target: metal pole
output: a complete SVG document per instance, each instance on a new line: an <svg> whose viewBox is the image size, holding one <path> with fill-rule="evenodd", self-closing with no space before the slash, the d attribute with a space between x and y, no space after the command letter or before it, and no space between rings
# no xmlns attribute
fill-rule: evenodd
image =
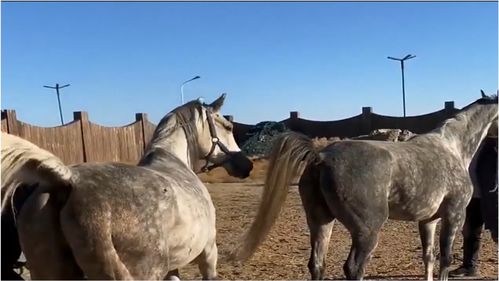
<svg viewBox="0 0 499 281"><path fill-rule="evenodd" d="M55 89L56 91L57 98L58 102L59 112L60 114L61 124L64 125L64 123L62 109L60 98L60 94L59 90L66 87L70 86L70 84L68 84L61 86L60 86L57 82L55 87L49 86L43 86L43 87L51 89Z"/></svg>
<svg viewBox="0 0 499 281"><path fill-rule="evenodd" d="M404 72L404 60L401 60L401 64L402 78L402 84L403 102L403 116L406 117L406 110L405 93L405 89Z"/></svg>
<svg viewBox="0 0 499 281"><path fill-rule="evenodd" d="M64 125L62 110L60 98L59 89L59 84L56 84L56 91L58 102L60 117L62 126L63 125Z"/></svg>
<svg viewBox="0 0 499 281"><path fill-rule="evenodd" d="M403 116L406 117L406 110L405 91L405 86L404 67L404 61L407 60L417 57L414 55L408 54L410 55L408 55L401 59L400 58L388 57L386 58L393 60L400 61L401 65L402 81L402 86L403 104Z"/></svg>

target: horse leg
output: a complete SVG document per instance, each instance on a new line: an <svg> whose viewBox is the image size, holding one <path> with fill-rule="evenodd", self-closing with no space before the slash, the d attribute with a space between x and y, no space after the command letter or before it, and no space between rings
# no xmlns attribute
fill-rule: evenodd
<svg viewBox="0 0 499 281"><path fill-rule="evenodd" d="M14 215L11 207L9 204L1 215L1 273L2 279L9 280L24 280L21 276L14 271L14 267L19 258L21 254L21 249L18 235L16 227L14 220Z"/></svg>
<svg viewBox="0 0 499 281"><path fill-rule="evenodd" d="M177 269L169 271L163 280L180 280L179 270Z"/></svg>
<svg viewBox="0 0 499 281"><path fill-rule="evenodd" d="M217 248L216 241L212 241L214 242L209 243L199 256L196 259L200 272L202 276L203 280L217 280L217 271L216 269L218 256L218 252Z"/></svg>
<svg viewBox="0 0 499 281"><path fill-rule="evenodd" d="M434 241L436 226L439 219L430 221L422 221L418 223L419 228L419 232L423 250L423 260L425 267L425 276L428 281L433 281L433 268L435 259L433 251L434 251Z"/></svg>
<svg viewBox="0 0 499 281"><path fill-rule="evenodd" d="M17 221L17 226L19 235L19 239L29 268L31 279L50 279L54 280L69 279L82 279L83 275L80 269L71 255L71 251L66 243L61 231L58 218L59 214L59 208L48 193L42 193L35 191L26 201L19 214Z"/></svg>
<svg viewBox="0 0 499 281"><path fill-rule="evenodd" d="M103 208L93 210L89 210L92 206L87 206L86 212L95 215L90 218L83 216L73 207L82 205L77 203L73 205L70 198L62 210L60 219L63 232L72 250L74 256L76 260L88 279L93 279L104 280L108 279L121 280L133 280L132 276L129 272L127 268L120 259L112 241L111 234L111 215L110 210Z"/></svg>
<svg viewBox="0 0 499 281"><path fill-rule="evenodd" d="M447 215L442 217L442 223L440 233L440 266L439 279L447 281L448 279L449 268L452 262L452 248L456 234L462 227L464 223L465 215L465 205L464 207L451 210L447 209Z"/></svg>
<svg viewBox="0 0 499 281"><path fill-rule="evenodd" d="M347 279L352 280L363 280L366 265L370 258L372 253L375 248L377 244L378 238L378 234L379 230L375 230L377 231L351 233L352 243L351 249L348 257L343 267Z"/></svg>
<svg viewBox="0 0 499 281"><path fill-rule="evenodd" d="M334 223L334 218L322 196L321 192L312 171L308 168L301 177L299 185L300 196L305 210L307 222L310 232L311 253L308 264L308 268L311 275L312 280L323 280L325 271L326 264L325 262L328 250L329 243Z"/></svg>

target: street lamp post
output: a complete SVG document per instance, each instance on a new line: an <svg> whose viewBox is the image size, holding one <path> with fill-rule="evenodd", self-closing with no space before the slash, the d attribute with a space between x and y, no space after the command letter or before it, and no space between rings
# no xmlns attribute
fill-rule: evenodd
<svg viewBox="0 0 499 281"><path fill-rule="evenodd" d="M58 101L59 112L60 114L61 124L64 125L62 110L60 99L60 95L59 90L60 89L70 86L70 84L68 84L61 86L57 83L55 87L47 86L44 85L43 87L49 88L54 90L55 88Z"/></svg>
<svg viewBox="0 0 499 281"><path fill-rule="evenodd" d="M200 76L196 76L182 83L181 88L181 103L184 104L184 97L183 88L185 84L194 80L201 78Z"/></svg>
<svg viewBox="0 0 499 281"><path fill-rule="evenodd" d="M404 117L406 117L406 113L405 96L405 90L404 71L404 61L417 57L414 55L408 54L408 55L401 59L400 58L388 57L386 58L393 60L400 61L401 65L402 79L402 86L403 104L403 113Z"/></svg>

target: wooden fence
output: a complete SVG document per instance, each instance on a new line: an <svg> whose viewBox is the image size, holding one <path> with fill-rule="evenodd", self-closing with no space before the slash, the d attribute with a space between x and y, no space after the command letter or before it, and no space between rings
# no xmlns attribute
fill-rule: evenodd
<svg viewBox="0 0 499 281"><path fill-rule="evenodd" d="M316 121L299 118L299 112L294 111L290 112L290 117L281 121L289 129L300 132L310 137L353 137L368 134L374 130L379 129L406 129L414 133L420 134L428 132L437 127L443 121L455 115L458 110L455 107L453 101L446 101L443 109L435 112L423 115L406 117L396 117L380 115L372 112L372 107L362 107L362 114L345 119L333 121ZM237 143L242 145L248 138L247 132L252 129L254 125L238 123L234 121L234 135Z"/></svg>
<svg viewBox="0 0 499 281"><path fill-rule="evenodd" d="M136 163L142 155L146 145L152 136L155 125L147 120L147 114L141 113L136 114L136 121L128 125L121 127L106 127L90 122L88 116L88 112L74 112L74 120L71 122L62 126L45 128L31 125L18 120L14 110L2 110L1 127L3 131L22 137L53 153L62 159L65 163L70 164L86 162L94 162L115 161Z"/></svg>
<svg viewBox="0 0 499 281"><path fill-rule="evenodd" d="M65 163L70 164L86 162L95 162L114 161L136 163L140 158L155 129L156 125L150 122L145 113L136 113L135 122L121 127L106 127L90 122L87 112L74 112L74 120L62 126L52 127L39 127L19 121L14 110L1 110L1 130L24 138L60 157ZM437 127L440 122L453 116L458 110L454 106L454 102L446 102L444 109L424 115L407 117L392 117L375 114L370 107L363 107L361 114L350 118L334 121L313 121L299 118L299 112L290 112L290 118L281 121L289 129L303 133L311 137L350 137L368 134L373 130L387 128L407 129L415 133L425 133ZM254 125L234 122L234 135L237 143L241 145L248 139L248 131L252 129ZM226 116L229 120L233 121L233 116Z"/></svg>

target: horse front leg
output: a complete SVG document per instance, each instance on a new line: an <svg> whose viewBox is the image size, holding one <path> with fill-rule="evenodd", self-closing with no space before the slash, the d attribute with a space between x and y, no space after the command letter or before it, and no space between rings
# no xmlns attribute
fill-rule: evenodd
<svg viewBox="0 0 499 281"><path fill-rule="evenodd" d="M216 243L214 238L214 241L208 244L201 254L196 258L200 272L202 276L203 280L216 280L218 279L216 267L217 267L218 252Z"/></svg>
<svg viewBox="0 0 499 281"><path fill-rule="evenodd" d="M422 245L423 253L423 260L425 267L425 276L428 281L433 281L433 270L435 258L434 253L434 241L436 226L439 220L437 219L430 221L423 221L419 222L419 232Z"/></svg>
<svg viewBox="0 0 499 281"><path fill-rule="evenodd" d="M464 223L465 215L465 207L447 210L447 216L442 217L442 223L440 233L440 266L439 279L442 280L447 281L448 279L449 268L452 262L452 249L454 242L455 236L459 229L461 229Z"/></svg>

